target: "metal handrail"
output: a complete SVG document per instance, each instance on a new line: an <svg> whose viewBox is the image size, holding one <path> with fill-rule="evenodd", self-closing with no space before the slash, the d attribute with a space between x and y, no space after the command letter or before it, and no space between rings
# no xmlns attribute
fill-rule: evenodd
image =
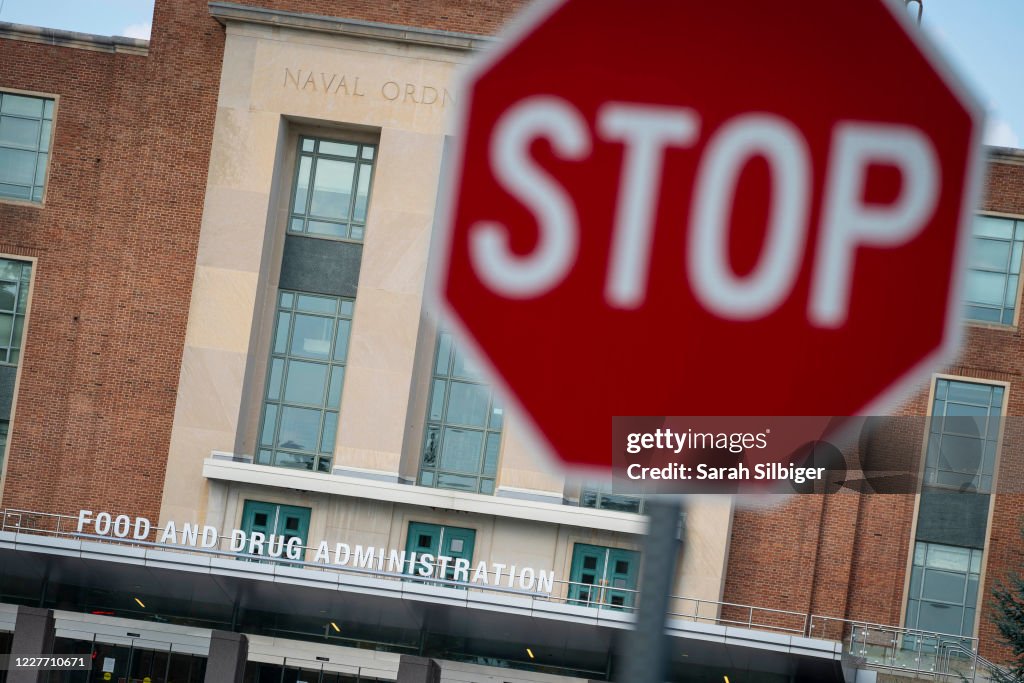
<svg viewBox="0 0 1024 683"><path fill-rule="evenodd" d="M436 575L440 569L440 562L433 563L435 574L430 576L350 566L340 566L284 557L278 558L222 549L225 543L231 541L229 536L218 536L216 548L173 545L140 539L105 536L77 532L77 516L46 513L17 509L0 510L0 530L78 539L131 547L152 548L171 552L220 557L315 570L344 573L473 591L509 594L540 601L627 613L634 612L639 590L555 579L553 583L557 588L550 593L450 580ZM742 627L798 635L806 635L809 614L801 612L674 595L668 598L669 618L700 623ZM574 586L598 594L596 599L583 600L571 597ZM722 609L746 611L746 618L728 618L722 616ZM609 594L622 594L628 598L621 604L612 604ZM302 557L318 548L312 546L300 546ZM151 534L159 535L166 527L152 527ZM679 609L682 603L693 609ZM779 623L769 623L774 616Z"/></svg>

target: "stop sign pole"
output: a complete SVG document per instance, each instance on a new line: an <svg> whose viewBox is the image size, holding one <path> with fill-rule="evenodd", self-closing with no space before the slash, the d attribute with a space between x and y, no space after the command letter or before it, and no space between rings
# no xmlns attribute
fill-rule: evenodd
<svg viewBox="0 0 1024 683"><path fill-rule="evenodd" d="M884 0L856 2L653 0L550 0L532 6L505 40L472 67L459 98L461 120L432 258L433 290L444 319L498 384L536 448L576 474L607 476L611 465L611 421L613 416L843 416L883 414L956 352L960 337L961 281L981 172L982 109L904 14ZM657 549L645 549L644 592L664 599L673 564L653 562ZM646 612L657 600L642 596L637 632L664 629ZM667 511L648 536L670 537ZM629 683L651 680L634 671Z"/></svg>

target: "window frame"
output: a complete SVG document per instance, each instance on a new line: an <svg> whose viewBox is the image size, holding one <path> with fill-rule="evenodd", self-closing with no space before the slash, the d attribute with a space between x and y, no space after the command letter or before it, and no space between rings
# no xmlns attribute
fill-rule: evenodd
<svg viewBox="0 0 1024 683"><path fill-rule="evenodd" d="M340 423L335 422L334 441L329 452L322 452L320 448L328 419L340 420L341 402L347 373L355 304L355 298L279 289L275 293L269 346L254 447L254 464L330 474L334 465L334 455ZM311 453L292 448L281 448L279 441L284 407L320 411L320 421L314 449ZM326 366L326 374L322 397L324 402L318 406L285 399L289 366L293 361ZM325 359L294 355L291 350L295 331L295 318L298 314L332 320L332 335ZM337 304L334 315L299 309L299 296L306 296L335 300ZM304 456L312 455L312 469L293 467L276 462L281 450ZM335 359L339 328L341 321L348 321L349 327L345 355L340 359ZM337 407L330 404L331 380L335 368L342 368ZM282 352L275 351L282 313L290 315ZM270 445L266 445L263 440L268 410L272 404L276 410ZM280 360L280 375L277 380L277 398L271 398L270 393L276 388L272 381L275 360ZM284 295L292 295L292 303L287 306L283 303ZM351 303L350 312L345 313L344 303Z"/></svg>
<svg viewBox="0 0 1024 683"><path fill-rule="evenodd" d="M285 234L314 238L364 244L369 220L370 202L373 192L379 153L379 143L361 141L357 135L346 139L301 131L297 135L294 162L285 226ZM311 214L317 168L317 163L319 159L351 161L354 166L351 188L355 191L350 195L350 202L345 221ZM365 217L360 221L355 220L355 214L359 181L364 166L368 166L370 175L367 184ZM296 205L298 185L304 157L310 159L309 181L303 211L298 211ZM311 221L325 222L346 227L346 236L338 236L309 232L308 226ZM321 142L356 146L356 154L352 157L320 152ZM358 239L351 236L353 227L360 227L364 233ZM304 151L303 146L306 139L314 142L312 151ZM302 230L293 230L294 220L302 220ZM366 149L372 150L370 158L364 158Z"/></svg>
<svg viewBox="0 0 1024 683"><path fill-rule="evenodd" d="M432 357L431 372L428 383L423 432L418 458L417 485L489 496L495 495L497 490L497 475L500 470L505 431L506 403L496 396L495 387L480 377L467 377L455 375L455 363L460 351L453 334L443 330L438 332ZM470 431L481 433L481 444L476 472L461 472L442 468L441 463L446 431L450 429ZM483 426L452 422L448 418L452 385L457 382L481 387L487 391L486 418ZM476 479L476 485L473 491L450 486L442 486L440 479L444 475ZM436 420L431 419L434 396L434 384L439 381L444 382L444 392L440 418ZM487 444L491 437L497 438L498 443L493 475L487 474ZM436 449L437 459L433 465L427 465L425 461L432 430L436 430L438 437ZM448 337L448 365L444 372L439 371L439 357L444 337ZM501 412L501 424L497 429L491 428L496 410ZM485 482L490 482L491 492L484 492ZM431 475L431 480L426 482L426 475Z"/></svg>
<svg viewBox="0 0 1024 683"><path fill-rule="evenodd" d="M5 87L0 87L0 93L52 101L53 105L50 121L50 133L47 142L47 160L42 187L42 194L39 200L11 197L0 194L0 203L27 207L40 208L45 207L49 188L53 164L54 144L59 113L61 96L59 94ZM36 150L37 157L40 152L37 145ZM38 120L42 121L46 120L45 117Z"/></svg>
<svg viewBox="0 0 1024 683"><path fill-rule="evenodd" d="M1018 280L1013 309L1012 322L1008 323L982 320L971 317L967 314L968 306L975 305L968 302L966 298L966 272L965 277L962 305L964 321L967 325L990 329L1009 330L1017 328L1020 322L1021 301L1024 296L1024 259L1017 275ZM973 219L980 217L1001 219L1019 223L1024 226L1024 215L988 210L979 210L972 214L971 244L968 248L972 248L974 237ZM1011 247L1011 263L1013 244L1016 239L1016 226L1014 226L1009 240ZM975 270L970 267L969 263L965 263L965 271ZM1007 277L1013 277L1014 273L1007 271ZM1000 310L1006 310L1005 304ZM964 261L969 261L969 254ZM985 239L1001 239L999 238L981 238ZM994 271L980 271L984 272L996 272Z"/></svg>

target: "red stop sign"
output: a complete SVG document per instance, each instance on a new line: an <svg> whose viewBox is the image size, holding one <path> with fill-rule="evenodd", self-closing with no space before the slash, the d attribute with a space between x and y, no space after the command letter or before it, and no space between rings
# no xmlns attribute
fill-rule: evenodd
<svg viewBox="0 0 1024 683"><path fill-rule="evenodd" d="M978 107L905 22L880 0L849 2L670 0L640 3L617 0L568 0L535 8L519 30L474 71L467 83L450 207L436 263L441 307L531 423L534 434L567 464L606 467L610 462L610 417L618 415L854 415L879 410L956 349L960 313L959 282L980 165Z"/></svg>

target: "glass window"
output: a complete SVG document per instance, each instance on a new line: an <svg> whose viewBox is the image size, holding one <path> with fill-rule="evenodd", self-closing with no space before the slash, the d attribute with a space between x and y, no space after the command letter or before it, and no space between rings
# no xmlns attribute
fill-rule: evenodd
<svg viewBox="0 0 1024 683"><path fill-rule="evenodd" d="M569 599L571 604L588 605L621 609L632 607L636 604L636 594L640 554L636 551L577 543L574 545L570 576Z"/></svg>
<svg viewBox="0 0 1024 683"><path fill-rule="evenodd" d="M288 231L320 237L362 241L365 233L369 195L373 171L374 146L325 140L317 138L300 137L299 152Z"/></svg>
<svg viewBox="0 0 1024 683"><path fill-rule="evenodd" d="M0 362L17 365L20 358L23 342L30 275L31 275L31 263L27 262L0 258Z"/></svg>
<svg viewBox="0 0 1024 683"><path fill-rule="evenodd" d="M0 196L38 203L42 201L47 169L55 100L4 92L0 92Z"/></svg>
<svg viewBox="0 0 1024 683"><path fill-rule="evenodd" d="M916 542L911 578L908 596L907 628L944 634L972 637L977 605L982 550L972 549L922 542Z"/></svg>
<svg viewBox="0 0 1024 683"><path fill-rule="evenodd" d="M1021 267L1022 250L1024 246L1024 221L990 216L976 216L975 218L965 290L968 319L1013 325Z"/></svg>
<svg viewBox="0 0 1024 683"><path fill-rule="evenodd" d="M459 349L455 348L450 333L441 333L438 341L430 393L419 481L420 485L454 489L476 493L493 494L499 453L504 410L490 386L482 382L478 371Z"/></svg>
<svg viewBox="0 0 1024 683"><path fill-rule="evenodd" d="M640 495L634 495L612 494L610 484L590 484L583 487L579 501L581 507L636 513L644 513L645 497Z"/></svg>
<svg viewBox="0 0 1024 683"><path fill-rule="evenodd" d="M929 486L946 488L966 492L991 493L996 448L999 433L1004 387L989 384L937 379L933 403L930 432L928 438L924 483Z"/></svg>
<svg viewBox="0 0 1024 683"><path fill-rule="evenodd" d="M280 291L279 295L275 331L267 377L264 406L259 433L257 463L329 472L333 453L353 308L351 300L297 292Z"/></svg>

